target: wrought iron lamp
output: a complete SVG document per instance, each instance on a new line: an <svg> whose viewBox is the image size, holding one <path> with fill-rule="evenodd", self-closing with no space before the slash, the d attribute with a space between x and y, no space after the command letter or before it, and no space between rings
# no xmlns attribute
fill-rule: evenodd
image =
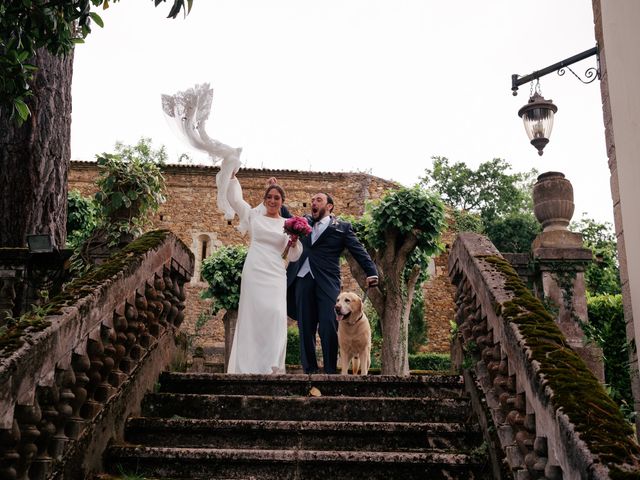
<svg viewBox="0 0 640 480"><path fill-rule="evenodd" d="M530 98L528 103L518 110L518 115L523 119L526 132L532 145L538 150L538 154L542 157L544 147L548 144L550 135L553 127L554 115L557 111L557 106L550 101L543 98L538 89Z"/></svg>
<svg viewBox="0 0 640 480"><path fill-rule="evenodd" d="M512 90L514 97L518 92L518 87L531 81L532 87L529 102L518 110L518 115L523 119L526 132L532 145L538 150L538 154L542 156L544 147L548 144L551 131L553 127L554 115L557 111L557 107L551 100L547 100L540 94L539 79L555 70L561 77L565 72L565 68L583 83L587 84L592 82L596 79L600 79L598 47L595 47L522 77L516 74L512 74ZM585 81L568 66L594 55L598 66L587 69L585 73ZM537 81L535 92L533 86L533 80Z"/></svg>

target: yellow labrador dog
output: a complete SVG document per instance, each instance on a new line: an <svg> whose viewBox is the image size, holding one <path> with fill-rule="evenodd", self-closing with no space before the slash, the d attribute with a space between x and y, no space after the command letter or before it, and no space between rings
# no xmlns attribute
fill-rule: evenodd
<svg viewBox="0 0 640 480"><path fill-rule="evenodd" d="M340 352L339 359L342 374L348 374L349 365L351 361L353 375L357 374L359 369L362 375L367 375L370 365L371 337L371 329L367 318L364 312L361 298L353 292L341 292L337 299L335 307L336 317L338 321L338 340Z"/></svg>

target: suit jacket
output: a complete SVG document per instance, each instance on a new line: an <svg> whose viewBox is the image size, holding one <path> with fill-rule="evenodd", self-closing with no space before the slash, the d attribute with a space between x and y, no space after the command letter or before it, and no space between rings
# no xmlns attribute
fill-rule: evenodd
<svg viewBox="0 0 640 480"><path fill-rule="evenodd" d="M345 248L350 252L369 277L378 275L376 266L363 246L356 236L350 223L339 220L331 215L330 223L312 245L311 240L311 235L302 238L303 252L298 261L290 263L287 272L287 285L291 286L295 281L299 270L307 258L309 259L310 267L318 286L329 296L336 298L340 291L340 271L339 258Z"/></svg>

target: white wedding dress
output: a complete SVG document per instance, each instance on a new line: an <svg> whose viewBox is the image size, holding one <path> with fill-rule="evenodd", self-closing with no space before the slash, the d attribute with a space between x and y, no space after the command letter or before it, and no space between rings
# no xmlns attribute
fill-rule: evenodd
<svg viewBox="0 0 640 480"><path fill-rule="evenodd" d="M238 180L234 178L229 183L227 197L232 208L238 215L242 224L247 226L250 236L250 244L242 273L240 298L236 328L228 363L228 373L257 374L285 373L285 358L287 339L286 278L286 264L282 257L289 238L283 231L285 218L272 218L265 215L266 210L263 204L253 209L243 200L241 188ZM298 241L289 250L288 259L295 262L302 254L302 244Z"/></svg>

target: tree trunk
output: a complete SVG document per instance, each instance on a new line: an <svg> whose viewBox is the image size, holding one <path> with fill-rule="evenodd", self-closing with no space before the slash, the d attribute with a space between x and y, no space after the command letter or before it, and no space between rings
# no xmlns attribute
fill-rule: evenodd
<svg viewBox="0 0 640 480"><path fill-rule="evenodd" d="M66 236L67 200L67 179L70 157L71 95L73 52L66 56L56 56L43 49L39 49L32 61L38 68L31 86L34 95L26 100L32 114L21 127L14 120L9 118L11 112L3 107L0 111L0 247L26 247L26 235L34 233L51 233L56 248L64 248Z"/></svg>

